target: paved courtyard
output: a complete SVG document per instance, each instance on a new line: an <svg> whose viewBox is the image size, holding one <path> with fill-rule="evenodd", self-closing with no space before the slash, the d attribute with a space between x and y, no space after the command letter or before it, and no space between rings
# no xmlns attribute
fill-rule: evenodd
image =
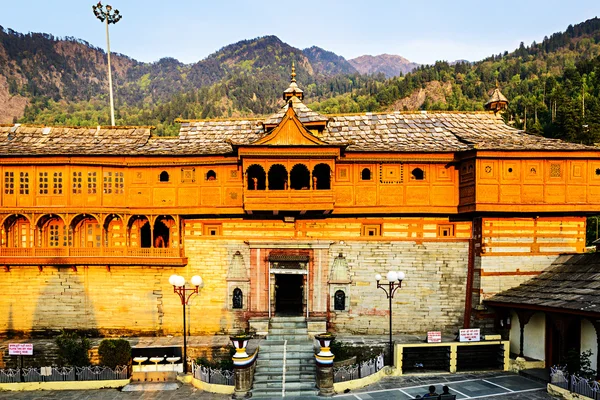
<svg viewBox="0 0 600 400"><path fill-rule="evenodd" d="M510 373L478 373L474 374L439 375L433 376L406 376L385 378L379 382L364 388L345 394L335 395L334 400L390 400L395 399L404 400L409 399L418 394L422 395L426 392L429 385L434 384L440 390L443 385L449 385L452 394L457 394L457 399L523 400L551 400L555 398L546 393L545 384L534 381ZM108 389L88 391L46 391L24 392L0 392L0 400L44 400L48 399L65 400L120 400L147 399L164 400L194 398L205 400L228 400L230 396L207 393L188 385L183 385L178 390L170 391L124 392ZM289 397L290 400L302 400Z"/></svg>

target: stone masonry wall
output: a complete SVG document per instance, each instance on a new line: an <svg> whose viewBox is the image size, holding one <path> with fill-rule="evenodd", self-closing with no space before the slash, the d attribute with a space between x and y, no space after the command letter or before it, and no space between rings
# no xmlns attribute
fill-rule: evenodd
<svg viewBox="0 0 600 400"><path fill-rule="evenodd" d="M384 292L376 287L375 274L380 273L383 277L391 269L405 271L406 277L401 288L396 293L393 300L393 328L395 332L410 333L423 333L429 330L441 330L447 332L453 332L461 326L464 318L468 261L468 241L444 242L433 242L348 242L332 245L330 253L330 265L335 256L342 253L348 261L352 282L350 288L350 305L348 311L331 311L332 326L338 331L368 334L381 334L389 331L389 304Z"/></svg>

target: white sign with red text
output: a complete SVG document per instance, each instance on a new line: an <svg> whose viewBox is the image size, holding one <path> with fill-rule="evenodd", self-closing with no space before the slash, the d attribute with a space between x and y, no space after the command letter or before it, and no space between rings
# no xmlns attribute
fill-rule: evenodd
<svg viewBox="0 0 600 400"><path fill-rule="evenodd" d="M8 346L9 351L9 355L33 355L33 344L27 343L10 343Z"/></svg>
<svg viewBox="0 0 600 400"><path fill-rule="evenodd" d="M442 336L440 331L430 331L428 332L427 333L427 343L441 343L442 339Z"/></svg>
<svg viewBox="0 0 600 400"><path fill-rule="evenodd" d="M459 332L459 341L462 342L476 342L481 340L480 337L480 329L460 329Z"/></svg>

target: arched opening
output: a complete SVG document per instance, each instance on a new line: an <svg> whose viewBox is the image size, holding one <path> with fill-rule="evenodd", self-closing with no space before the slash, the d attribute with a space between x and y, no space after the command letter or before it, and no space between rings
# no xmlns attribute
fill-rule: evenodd
<svg viewBox="0 0 600 400"><path fill-rule="evenodd" d="M424 180L425 176L425 174L423 170L419 168L416 168L411 171L411 178L414 180Z"/></svg>
<svg viewBox="0 0 600 400"><path fill-rule="evenodd" d="M366 181L371 180L371 170L368 168L364 168L361 172L361 180L365 180Z"/></svg>
<svg viewBox="0 0 600 400"><path fill-rule="evenodd" d="M56 215L50 214L51 215L46 215L40 218L37 225L42 234L41 243L41 247L48 247L52 248L61 247L66 247L72 245L72 232L61 218Z"/></svg>
<svg viewBox="0 0 600 400"><path fill-rule="evenodd" d="M337 290L334 295L334 310L339 311L341 311L345 310L345 304L346 296L344 291L342 290Z"/></svg>
<svg viewBox="0 0 600 400"><path fill-rule="evenodd" d="M157 218L154 225L154 242L153 247L158 248L166 248L170 247L170 241L172 238L171 229L175 227L175 223L174 219L170 216L163 216Z"/></svg>
<svg viewBox="0 0 600 400"><path fill-rule="evenodd" d="M160 173L159 180L161 182L169 182L169 175L167 171L163 171Z"/></svg>
<svg viewBox="0 0 600 400"><path fill-rule="evenodd" d="M301 164L297 164L290 170L290 188L296 190L308 190L310 187L310 173L308 169L305 165Z"/></svg>
<svg viewBox="0 0 600 400"><path fill-rule="evenodd" d="M112 214L107 216L104 222L103 226L106 232L105 244L103 245L106 247L120 247L127 246L126 240L126 236L123 227L123 221L120 215Z"/></svg>
<svg viewBox="0 0 600 400"><path fill-rule="evenodd" d="M331 177L331 168L326 164L319 164L314 167L313 174L313 189L318 190L329 190L331 187L330 183Z"/></svg>
<svg viewBox="0 0 600 400"><path fill-rule="evenodd" d="M216 180L217 176L216 172L213 170L209 170L206 175L206 180L211 181L212 181Z"/></svg>
<svg viewBox="0 0 600 400"><path fill-rule="evenodd" d="M6 218L4 222L4 230L6 234L6 238L3 244L7 247L16 247L23 248L32 247L33 237L30 221L24 215L16 214Z"/></svg>
<svg viewBox="0 0 600 400"><path fill-rule="evenodd" d="M129 245L132 247L137 247L148 248L152 247L151 231L149 221L147 217L142 215L138 215L131 218L129 224Z"/></svg>
<svg viewBox="0 0 600 400"><path fill-rule="evenodd" d="M232 301L232 308L235 309L242 309L243 307L243 293L241 289L240 288L236 288L233 292Z"/></svg>
<svg viewBox="0 0 600 400"><path fill-rule="evenodd" d="M268 176L268 190L286 190L288 186L288 176L286 168L280 164L275 164L269 169Z"/></svg>
<svg viewBox="0 0 600 400"><path fill-rule="evenodd" d="M84 214L74 217L71 223L71 229L74 233L73 238L74 247L102 247L102 229L100 224L95 217L88 214Z"/></svg>
<svg viewBox="0 0 600 400"><path fill-rule="evenodd" d="M248 190L266 190L266 175L264 169L259 165L254 164L247 168L246 172L247 178L247 185Z"/></svg>

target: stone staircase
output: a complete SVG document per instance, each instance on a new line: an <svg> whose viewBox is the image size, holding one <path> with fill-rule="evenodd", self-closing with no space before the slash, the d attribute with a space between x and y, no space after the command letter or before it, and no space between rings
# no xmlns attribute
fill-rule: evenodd
<svg viewBox="0 0 600 400"><path fill-rule="evenodd" d="M297 397L304 398L317 395L318 391L315 380L316 370L313 339L308 336L306 320L302 317L273 317L270 322L269 333L266 340L261 341L254 378L252 397L267 398Z"/></svg>

